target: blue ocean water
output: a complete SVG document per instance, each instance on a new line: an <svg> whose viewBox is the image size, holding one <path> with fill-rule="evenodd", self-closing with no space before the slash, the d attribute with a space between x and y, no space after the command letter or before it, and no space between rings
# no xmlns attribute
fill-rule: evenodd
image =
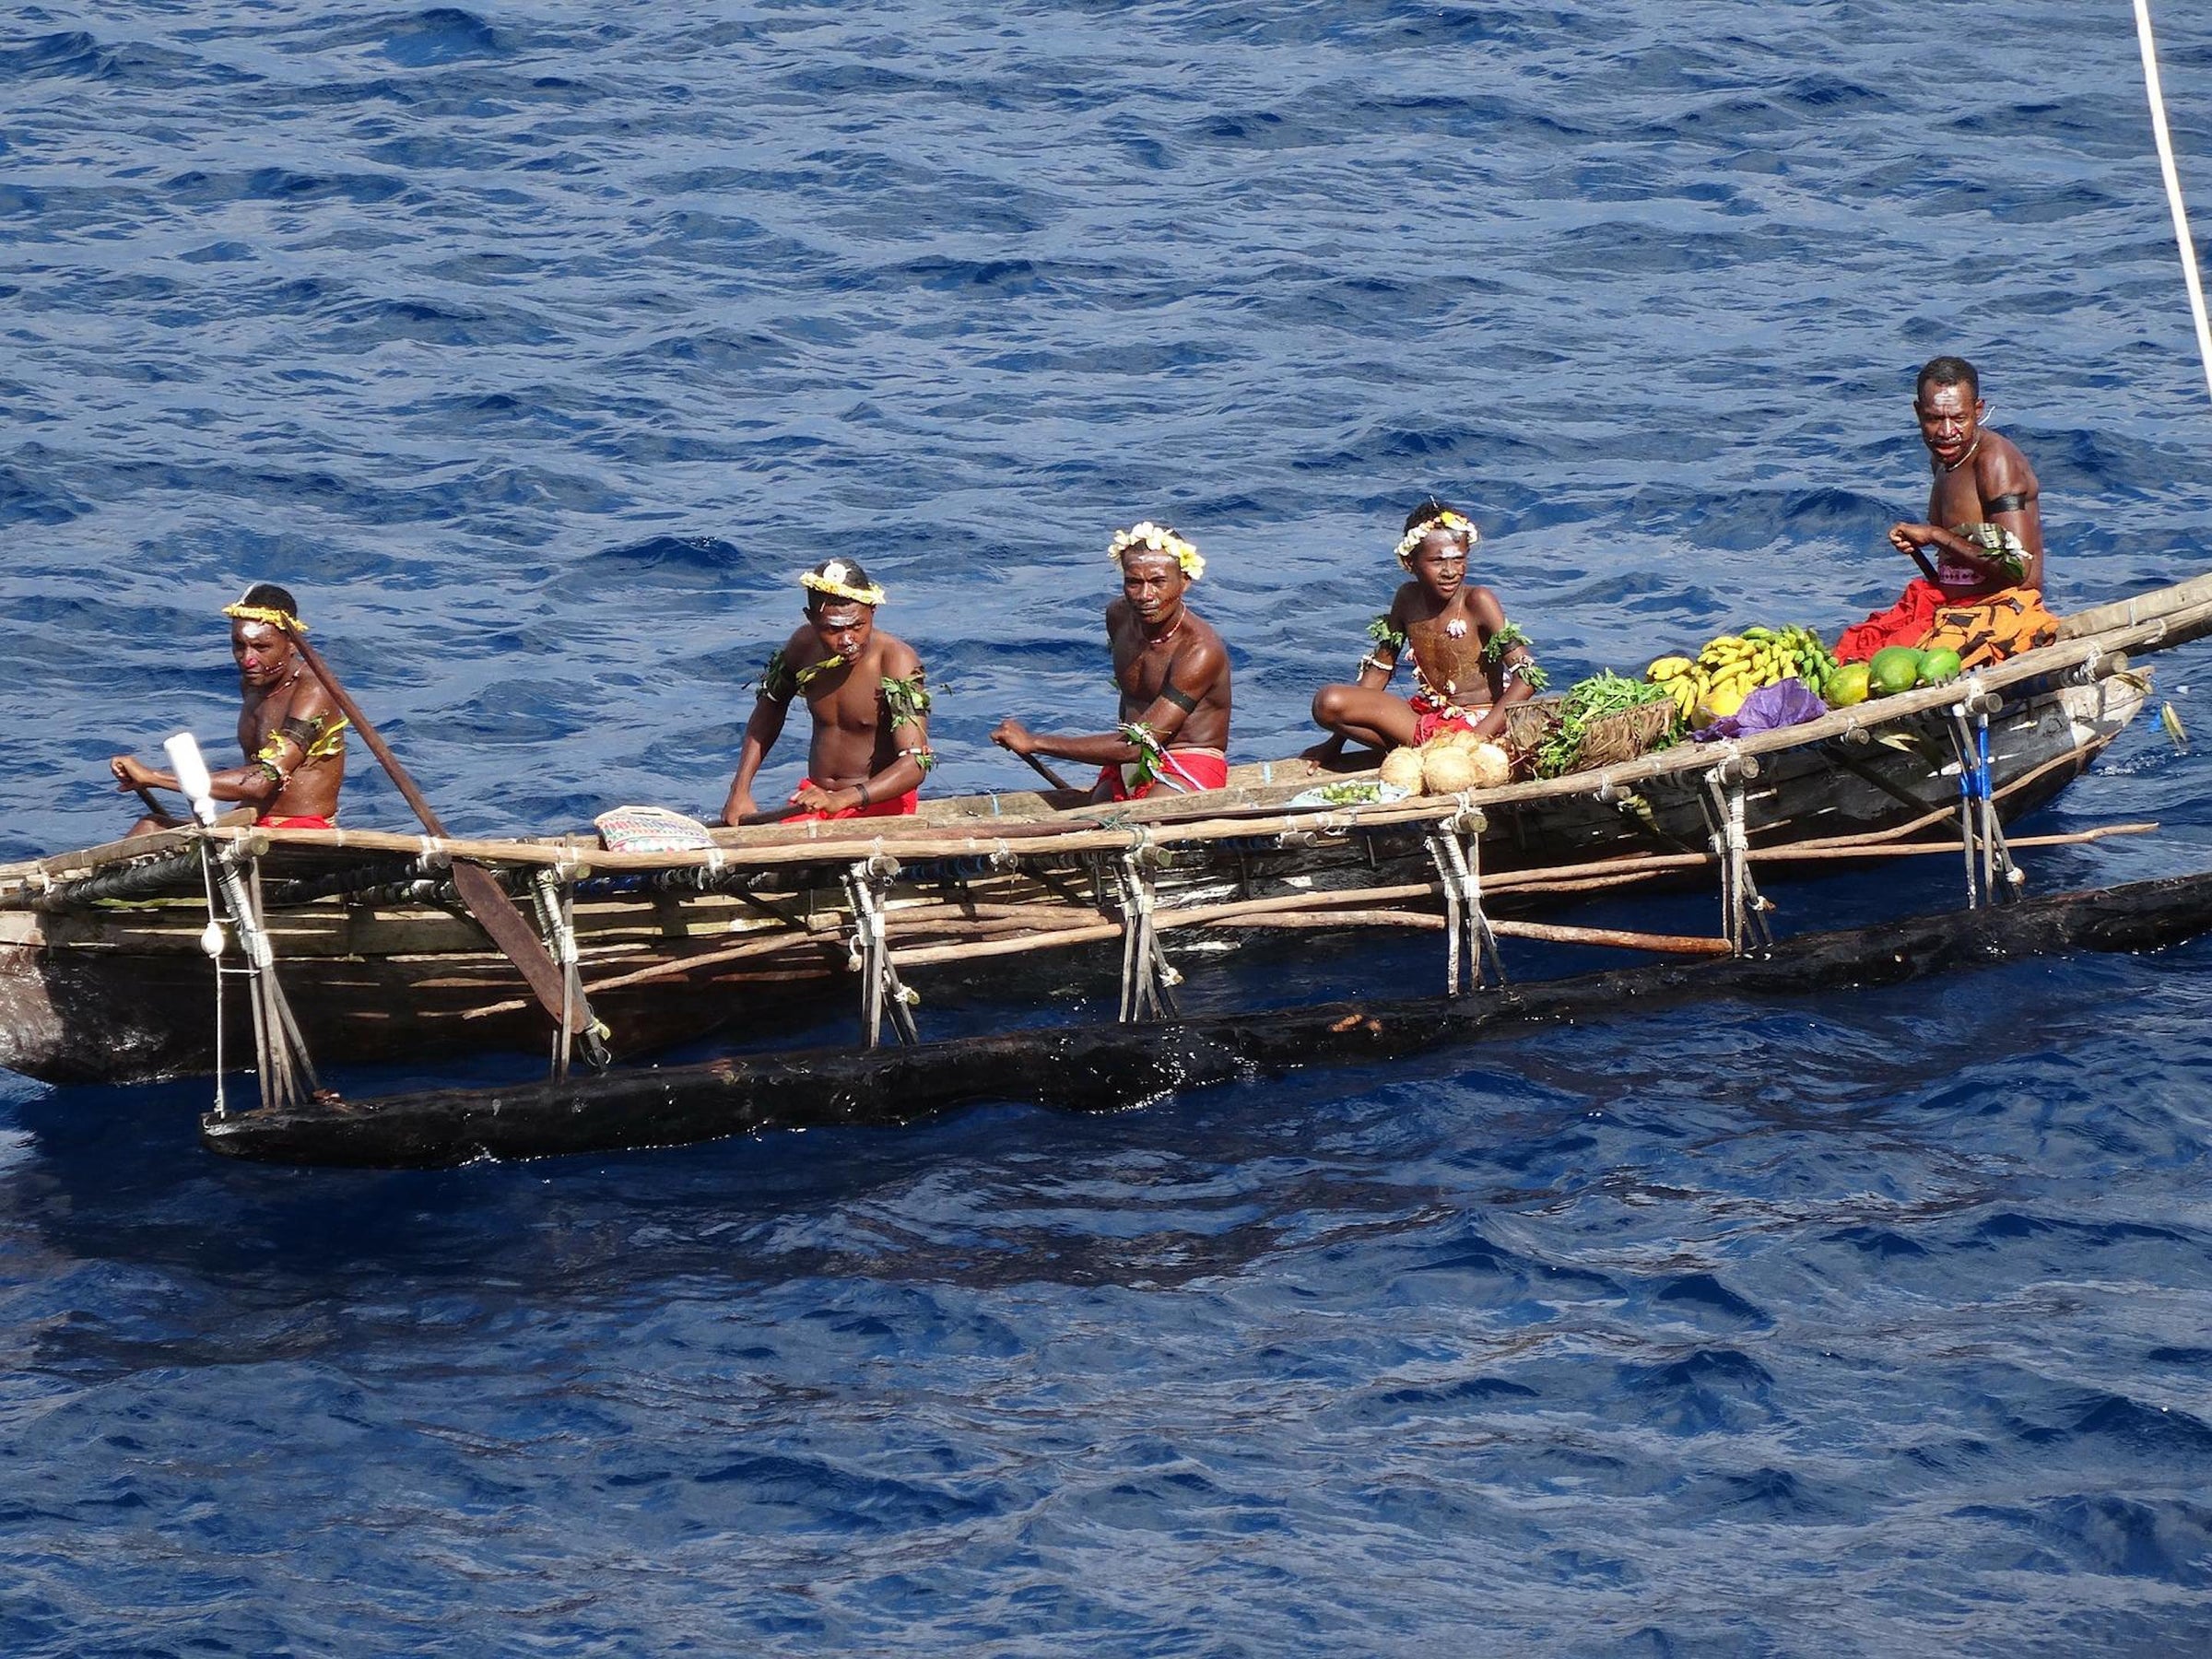
<svg viewBox="0 0 2212 1659"><path fill-rule="evenodd" d="M942 684L939 788L1025 782L983 736L1002 715L1099 725L1106 534L1139 515L1171 519L1210 555L1202 604L1237 647L1239 753L1300 747L1312 687L1346 672L1388 589L1397 516L1434 488L1480 520L1483 572L1569 677L1763 618L1835 627L1884 601L1907 574L1880 535L1923 499L1911 370L1960 350L2041 473L2059 608L2203 571L2210 432L2124 6L2115 0L1489 3L641 6L24 6L0 41L1 858L104 840L124 818L103 761L235 707L217 607L255 578L295 584L325 648L459 830L568 825L616 801L718 802L760 659L794 619L794 573L834 550L862 558ZM1712 1006L1381 1070L1316 1072L1079 1119L1009 1102L902 1131L812 1133L646 1156L389 1176L232 1167L195 1147L205 1087L59 1091L0 1075L0 1643L7 1653L2170 1654L2212 1649L2211 949L2150 957L2044 963L1820 1005ZM2036 829L2156 818L2163 832L2031 857L2039 889L2204 867L2212 847L2204 765L2143 724ZM2183 179L2212 215L2212 23L2159 6ZM1949 867L1781 889L1793 928L1955 902ZM2160 695L2202 729L2202 646L2157 659ZM400 822L392 792L356 772L349 821Z"/></svg>

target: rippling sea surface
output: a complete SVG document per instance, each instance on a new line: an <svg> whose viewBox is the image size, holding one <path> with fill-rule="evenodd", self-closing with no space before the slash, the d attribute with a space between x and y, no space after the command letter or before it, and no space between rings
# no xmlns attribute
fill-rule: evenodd
<svg viewBox="0 0 2212 1659"><path fill-rule="evenodd" d="M1554 0L1549 4L596 5L420 10L347 4L23 6L0 35L0 858L104 840L124 819L103 763L188 723L213 743L236 706L218 607L257 578L294 584L324 647L460 831L568 826L617 801L720 802L760 659L795 618L794 572L836 550L863 559L941 683L938 788L1023 783L983 735L1003 713L1094 729L1109 717L1098 620L1115 524L1169 518L1210 555L1199 598L1237 650L1239 754L1300 747L1310 690L1358 656L1406 506L1434 488L1481 522L1480 569L1569 677L1759 619L1841 627L1902 583L1883 529L1920 512L1926 465L1907 410L1914 365L1959 350L2041 474L2057 609L2205 570L2212 429L2121 0ZM1818 1004L1719 1005L1369 1071L1315 1072L1078 1119L1009 1101L904 1131L806 1133L653 1155L387 1176L229 1166L195 1147L205 1085L61 1092L0 1075L0 1641L6 1653L2162 1654L2212 1647L2212 947L2042 964ZM2212 852L2206 765L2142 723L2036 829L2156 818L2163 833L2033 856L2040 890L2204 867ZM2212 22L2159 6L2183 173L2212 223ZM1950 865L1781 889L1791 929L1956 902ZM2156 659L2161 697L2210 736L2203 646ZM358 757L349 822L405 820ZM1377 962L1394 992L1428 985L1412 959Z"/></svg>

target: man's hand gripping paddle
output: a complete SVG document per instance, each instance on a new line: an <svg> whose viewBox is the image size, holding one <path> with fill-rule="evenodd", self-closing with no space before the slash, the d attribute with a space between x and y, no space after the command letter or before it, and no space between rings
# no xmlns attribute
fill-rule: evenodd
<svg viewBox="0 0 2212 1659"><path fill-rule="evenodd" d="M519 971L540 1003L558 1024L564 1024L564 977L539 935L485 867L457 858L451 865L455 888L464 904L496 946ZM412 780L357 704L295 625L287 619L282 623L285 632L428 830L439 838L446 836L442 825ZM566 1006L565 1029L571 1036L582 1034L591 1027L592 1016L579 996Z"/></svg>

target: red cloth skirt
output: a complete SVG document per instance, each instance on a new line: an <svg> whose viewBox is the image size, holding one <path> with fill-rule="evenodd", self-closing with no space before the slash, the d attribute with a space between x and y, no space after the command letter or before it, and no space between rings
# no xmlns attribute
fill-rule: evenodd
<svg viewBox="0 0 2212 1659"><path fill-rule="evenodd" d="M327 830L335 828L334 819L326 817L307 816L271 817L266 816L256 818L256 827Z"/></svg>
<svg viewBox="0 0 2212 1659"><path fill-rule="evenodd" d="M918 811L919 786L899 796L833 813L809 812L796 814L781 821L791 823L911 816ZM792 798L795 799L798 793L813 785L810 779L802 778Z"/></svg>
<svg viewBox="0 0 2212 1659"><path fill-rule="evenodd" d="M1170 747L1161 753L1159 766L1164 775L1131 790L1123 767L1112 764L1100 769L1097 784L1108 788L1108 799L1119 801L1224 788L1227 782L1228 762L1225 754L1212 749Z"/></svg>

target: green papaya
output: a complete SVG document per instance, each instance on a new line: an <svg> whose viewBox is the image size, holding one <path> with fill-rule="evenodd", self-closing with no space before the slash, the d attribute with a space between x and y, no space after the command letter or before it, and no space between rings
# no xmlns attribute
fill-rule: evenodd
<svg viewBox="0 0 2212 1659"><path fill-rule="evenodd" d="M1957 678L1963 670L1959 653L1947 647L1937 647L1922 652L1919 668L1921 685L1942 684Z"/></svg>
<svg viewBox="0 0 2212 1659"><path fill-rule="evenodd" d="M1912 689L1920 680L1921 653L1912 647L1889 647L1877 653L1867 665L1870 694L1876 696L1890 695Z"/></svg>

